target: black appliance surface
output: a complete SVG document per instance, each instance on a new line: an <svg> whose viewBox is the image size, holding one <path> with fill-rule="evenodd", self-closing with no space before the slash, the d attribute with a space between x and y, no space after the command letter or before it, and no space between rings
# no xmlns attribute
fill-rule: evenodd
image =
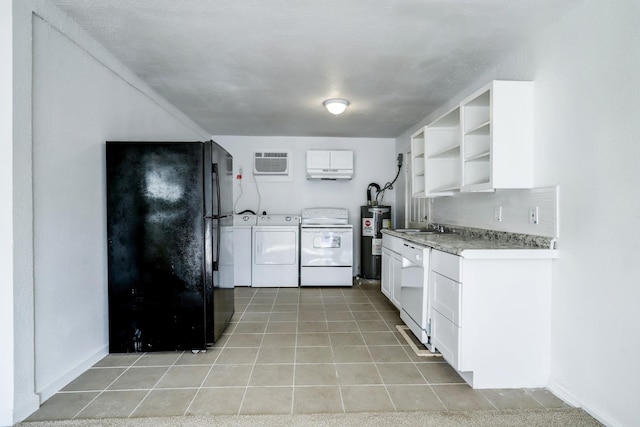
<svg viewBox="0 0 640 427"><path fill-rule="evenodd" d="M216 341L234 312L232 259L223 259L222 254L233 253L220 245L232 245L232 239L220 239L232 227L231 156L215 143L125 142L106 143L107 173L107 212L109 295L109 352L164 351L171 350L202 349Z"/></svg>
<svg viewBox="0 0 640 427"><path fill-rule="evenodd" d="M379 280L381 277L381 268L382 262L381 258L382 242L382 228L388 228L391 220L391 207L379 205L368 205L366 206L361 206L361 246L360 250L361 272L362 277L368 279L375 279Z"/></svg>

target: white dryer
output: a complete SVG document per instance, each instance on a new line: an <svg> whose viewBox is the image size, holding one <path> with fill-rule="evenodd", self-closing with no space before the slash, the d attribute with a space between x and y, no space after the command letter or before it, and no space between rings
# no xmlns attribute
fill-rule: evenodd
<svg viewBox="0 0 640 427"><path fill-rule="evenodd" d="M299 287L299 231L300 217L296 215L278 214L276 215L261 215L257 217L256 225L252 229L252 287Z"/></svg>

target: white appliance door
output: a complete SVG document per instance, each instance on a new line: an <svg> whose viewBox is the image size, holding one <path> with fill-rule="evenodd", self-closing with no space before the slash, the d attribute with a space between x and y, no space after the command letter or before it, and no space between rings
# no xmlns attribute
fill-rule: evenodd
<svg viewBox="0 0 640 427"><path fill-rule="evenodd" d="M403 263L401 273L401 307L422 330L426 328L424 316L425 309L424 305L425 303L424 274L424 269L422 265L416 264L409 260L403 257Z"/></svg>
<svg viewBox="0 0 640 427"><path fill-rule="evenodd" d="M303 227L301 231L301 266L351 266L353 261L353 233L351 227L345 228L323 228Z"/></svg>
<svg viewBox="0 0 640 427"><path fill-rule="evenodd" d="M263 228L254 228L254 250L253 257L255 265L293 265L297 264L297 229L287 228L265 227Z"/></svg>
<svg viewBox="0 0 640 427"><path fill-rule="evenodd" d="M252 230L250 226L235 226L233 233L233 249L232 247L234 262L234 286L251 286L252 256Z"/></svg>

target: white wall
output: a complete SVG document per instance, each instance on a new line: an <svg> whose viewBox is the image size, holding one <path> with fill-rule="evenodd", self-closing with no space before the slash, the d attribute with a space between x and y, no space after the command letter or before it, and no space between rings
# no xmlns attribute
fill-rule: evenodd
<svg viewBox="0 0 640 427"><path fill-rule="evenodd" d="M14 358L13 313L13 227L12 223L13 209L12 173L13 141L13 107L12 70L13 66L12 51L12 2L0 2L0 93L4 95L0 96L0 199L4 201L0 206L0 326L0 360L0 425L9 425L13 423L14 382L13 363Z"/></svg>
<svg viewBox="0 0 640 427"><path fill-rule="evenodd" d="M27 2L13 1L13 8L13 96L13 208L13 305L14 357L13 382L14 388L13 419L18 421L38 407L39 399L34 390L35 377L34 362L35 355L34 340L33 266L33 209L32 186L32 167L31 84L31 26L32 12Z"/></svg>
<svg viewBox="0 0 640 427"><path fill-rule="evenodd" d="M105 140L208 140L208 134L149 88L46 0L15 2L14 35L15 39L16 75L24 76L33 87L14 81L17 110L13 123L20 123L14 135L14 167L25 166L23 170L15 174L13 190L18 200L13 212L15 218L24 207L31 207L26 220L33 218L33 230L21 223L14 227L14 236L20 247L14 246L14 255L33 252L32 263L16 263L13 281L16 289L15 308L16 359L13 366L15 388L14 419L19 421L34 410L34 392L45 400L107 353L108 343L105 178Z"/></svg>
<svg viewBox="0 0 640 427"><path fill-rule="evenodd" d="M367 204L366 191L368 184L374 182L381 186L394 179L396 171L395 139L356 138L271 137L215 136L212 138L226 148L234 157L234 175L241 167L244 173L243 184L243 194L237 205L237 212L247 209L257 211L259 200L252 171L252 156L254 150L275 149L293 149L293 176L291 181L261 181L258 176L258 184L261 197L259 212L300 214L302 209L312 207L339 207L349 209L350 223L354 225L354 275L359 271L360 206ZM354 150L354 175L352 180L342 181L306 180L306 153L307 149L347 149ZM385 192L384 203L396 207L396 188ZM234 190L234 201L239 197L239 184L236 179Z"/></svg>
<svg viewBox="0 0 640 427"><path fill-rule="evenodd" d="M640 8L635 0L608 2L589 0L568 15L563 21L534 42L530 51L535 62L536 100L536 134L541 146L535 151L536 181L539 185L560 184L560 258L554 268L552 363L552 390L575 399L600 418L613 425L634 425L640 420L640 366L637 361L640 350L640 287L638 283L640 268L637 258L640 248L639 217L640 195L634 185L640 182L640 146L637 139L640 134L640 26Z"/></svg>
<svg viewBox="0 0 640 427"><path fill-rule="evenodd" d="M554 262L552 321L552 371L549 386L552 391L572 403L579 405L608 425L623 426L637 425L640 418L640 365L637 361L640 353L640 285L640 264L636 261L640 248L639 216L640 194L636 187L640 180L638 136L640 132L640 10L636 0L620 0L613 2L586 0L549 28L486 75L478 79L470 91L493 79L529 79L535 81L535 186L559 185L559 259ZM467 196L461 195L455 198L461 212L468 208ZM406 146L410 130L399 139L399 146ZM432 207L437 210L440 202L436 201Z"/></svg>

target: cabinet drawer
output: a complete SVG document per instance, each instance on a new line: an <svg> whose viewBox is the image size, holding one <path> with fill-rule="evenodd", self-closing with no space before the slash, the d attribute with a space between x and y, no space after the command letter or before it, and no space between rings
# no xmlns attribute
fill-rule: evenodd
<svg viewBox="0 0 640 427"><path fill-rule="evenodd" d="M454 369L458 370L459 364L460 335L461 329L443 316L439 311L433 309L432 326L432 340L434 345L444 358Z"/></svg>
<svg viewBox="0 0 640 427"><path fill-rule="evenodd" d="M436 250L431 250L431 269L436 272L457 282L461 282L461 275L462 261L459 256Z"/></svg>
<svg viewBox="0 0 640 427"><path fill-rule="evenodd" d="M383 233L382 239L383 239L382 243L383 247L385 247L394 252L399 253L403 246L404 240L398 237Z"/></svg>
<svg viewBox="0 0 640 427"><path fill-rule="evenodd" d="M433 291L433 308L456 325L460 327L460 304L461 284L453 280L438 273L432 271L430 277L430 281Z"/></svg>

